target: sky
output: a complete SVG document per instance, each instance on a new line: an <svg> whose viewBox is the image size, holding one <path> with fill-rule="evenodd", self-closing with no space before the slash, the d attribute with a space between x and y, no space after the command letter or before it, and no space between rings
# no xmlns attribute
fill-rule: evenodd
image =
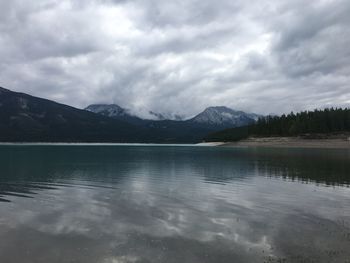
<svg viewBox="0 0 350 263"><path fill-rule="evenodd" d="M138 113L149 110L165 113L174 113L186 116L194 115L209 106L225 105L234 109L265 114L275 114L333 106L350 107L350 0L344 0L278 0L274 1L256 0L107 0L0 0L0 86L16 91L24 92L81 108L94 103L114 103Z"/></svg>

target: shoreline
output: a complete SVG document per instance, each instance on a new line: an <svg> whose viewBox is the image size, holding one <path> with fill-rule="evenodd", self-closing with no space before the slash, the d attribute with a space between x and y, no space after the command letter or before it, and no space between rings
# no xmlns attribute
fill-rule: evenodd
<svg viewBox="0 0 350 263"><path fill-rule="evenodd" d="M107 143L85 142L0 142L0 146L155 146L153 147L162 146L166 147L169 146L175 146L179 147L181 146L185 147L190 146L196 146L196 144L172 144L150 143Z"/></svg>
<svg viewBox="0 0 350 263"><path fill-rule="evenodd" d="M246 139L235 142L223 142L217 145L223 147L252 147L287 148L314 148L337 149L350 149L350 139L342 139L338 138L332 139L305 139L297 137L266 137L258 138L252 137L247 139Z"/></svg>
<svg viewBox="0 0 350 263"><path fill-rule="evenodd" d="M239 148L243 147L282 148L309 148L332 149L350 149L350 138L314 139L308 139L297 137L263 137L259 138L255 137L251 137L246 139L234 142L206 142L190 144L185 144L181 143L177 144L139 143L112 143L80 142L0 142L0 146L156 146L175 146L182 147L180 146L188 147L192 146L203 147L235 147Z"/></svg>

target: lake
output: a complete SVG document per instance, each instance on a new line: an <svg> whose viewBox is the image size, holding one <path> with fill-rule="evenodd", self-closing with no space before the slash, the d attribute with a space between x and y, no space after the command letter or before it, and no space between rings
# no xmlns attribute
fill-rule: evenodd
<svg viewBox="0 0 350 263"><path fill-rule="evenodd" d="M157 262L249 262L350 262L350 150L240 148L184 146L100 145L1 145L0 153L0 263L31 263L82 262L86 263Z"/></svg>

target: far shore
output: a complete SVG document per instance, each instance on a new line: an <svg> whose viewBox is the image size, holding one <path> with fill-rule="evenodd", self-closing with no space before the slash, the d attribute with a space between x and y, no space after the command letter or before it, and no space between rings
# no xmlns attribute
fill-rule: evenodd
<svg viewBox="0 0 350 263"><path fill-rule="evenodd" d="M252 137L246 139L234 142L205 142L194 144L168 144L146 143L96 143L88 142L90 143L82 142L0 142L0 146L48 146L200 146L223 147L255 147L278 148L310 148L343 149L350 149L350 138L312 139L307 139L299 137Z"/></svg>
<svg viewBox="0 0 350 263"><path fill-rule="evenodd" d="M340 149L350 149L350 141L348 138L324 139L307 139L296 137L266 137L262 138L250 138L242 140L235 142L218 142L215 144L216 146L231 147L277 147L284 148L282 147L301 148L324 148L333 149L331 148Z"/></svg>

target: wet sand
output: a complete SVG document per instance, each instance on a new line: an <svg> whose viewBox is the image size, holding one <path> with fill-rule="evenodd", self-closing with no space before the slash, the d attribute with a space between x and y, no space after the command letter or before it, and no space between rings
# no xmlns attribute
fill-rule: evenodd
<svg viewBox="0 0 350 263"><path fill-rule="evenodd" d="M306 148L333 148L350 149L350 139L306 139L295 137L267 137L265 138L250 138L236 142L227 142L220 144L220 146L229 147L285 147Z"/></svg>

